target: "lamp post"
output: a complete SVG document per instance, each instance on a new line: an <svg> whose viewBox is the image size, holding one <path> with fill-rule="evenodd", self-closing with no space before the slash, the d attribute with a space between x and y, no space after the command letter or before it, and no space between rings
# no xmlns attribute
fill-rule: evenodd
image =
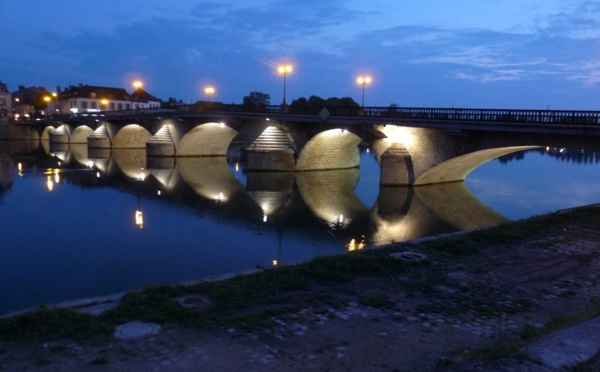
<svg viewBox="0 0 600 372"><path fill-rule="evenodd" d="M289 65L283 65L278 67L278 72L283 75L283 105L285 108L286 102L286 77L288 73L292 72L293 68L292 66L288 64Z"/></svg>
<svg viewBox="0 0 600 372"><path fill-rule="evenodd" d="M365 87L366 85L371 83L372 80L371 77L367 76L363 77L364 76L361 76L357 78L357 83L360 85L362 85L362 94L361 107L364 107L364 99Z"/></svg>
<svg viewBox="0 0 600 372"><path fill-rule="evenodd" d="M210 86L209 86L205 88L204 91L207 94L208 98L209 103L211 100L211 95L214 94L215 90L214 87Z"/></svg>

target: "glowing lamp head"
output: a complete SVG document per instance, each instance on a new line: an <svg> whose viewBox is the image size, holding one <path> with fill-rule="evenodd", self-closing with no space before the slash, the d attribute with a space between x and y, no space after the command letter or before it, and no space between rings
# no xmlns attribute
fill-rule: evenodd
<svg viewBox="0 0 600 372"><path fill-rule="evenodd" d="M43 99L45 102L49 102L51 101L51 97L49 96L44 96Z"/></svg>
<svg viewBox="0 0 600 372"><path fill-rule="evenodd" d="M105 106L108 105L109 101L106 99L102 99L101 102L101 104Z"/></svg>
<svg viewBox="0 0 600 372"><path fill-rule="evenodd" d="M372 80L371 77L362 77L362 76L357 78L357 83L363 85L371 83Z"/></svg>
<svg viewBox="0 0 600 372"><path fill-rule="evenodd" d="M141 81L137 80L133 82L133 86L135 89L139 89L143 87L143 83Z"/></svg>
<svg viewBox="0 0 600 372"><path fill-rule="evenodd" d="M204 92L209 95L214 94L215 90L214 87L210 86L204 89Z"/></svg>
<svg viewBox="0 0 600 372"><path fill-rule="evenodd" d="M280 74L284 74L284 75L288 73L292 72L293 68L291 65L283 65L278 67L278 71Z"/></svg>

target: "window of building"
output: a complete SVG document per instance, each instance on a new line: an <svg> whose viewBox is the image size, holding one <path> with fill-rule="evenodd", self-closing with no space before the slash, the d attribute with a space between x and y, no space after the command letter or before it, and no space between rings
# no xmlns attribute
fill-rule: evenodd
<svg viewBox="0 0 600 372"><path fill-rule="evenodd" d="M122 110L123 108L122 103L118 103L118 110Z"/></svg>
<svg viewBox="0 0 600 372"><path fill-rule="evenodd" d="M81 108L83 109L87 109L88 107L88 103L87 101L83 101L82 99L81 104Z"/></svg>
<svg viewBox="0 0 600 372"><path fill-rule="evenodd" d="M90 101L91 109L96 109L97 107L97 103L96 101L92 101L91 103Z"/></svg>
<svg viewBox="0 0 600 372"><path fill-rule="evenodd" d="M128 111L131 107L129 103L126 104L126 108Z"/></svg>

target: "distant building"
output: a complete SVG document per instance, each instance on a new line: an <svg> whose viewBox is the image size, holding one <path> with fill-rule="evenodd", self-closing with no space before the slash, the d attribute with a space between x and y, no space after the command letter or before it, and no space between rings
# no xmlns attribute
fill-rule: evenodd
<svg viewBox="0 0 600 372"><path fill-rule="evenodd" d="M135 91L130 95L130 99L132 103L134 109L138 109L157 108L161 107L162 102L160 99L156 98L150 94L140 87L137 87Z"/></svg>
<svg viewBox="0 0 600 372"><path fill-rule="evenodd" d="M0 119L4 119L12 116L12 99L11 94L8 89L7 85L0 82Z"/></svg>
<svg viewBox="0 0 600 372"><path fill-rule="evenodd" d="M130 95L124 88L116 88L84 85L80 84L77 86L70 86L62 91L58 86L56 100L52 106L52 112L64 114L67 113L77 113L107 111L116 111L149 108L157 108L161 106L161 100L154 97L139 87Z"/></svg>
<svg viewBox="0 0 600 372"><path fill-rule="evenodd" d="M73 113L108 111L121 110L131 110L132 106L128 92L122 88L115 88L84 85L80 84L77 86L70 86L63 91L58 86L56 100L53 105L54 112L62 114Z"/></svg>
<svg viewBox="0 0 600 372"><path fill-rule="evenodd" d="M12 112L15 120L28 119L36 115L44 115L47 107L53 96L45 87L33 87L25 88L25 86L19 86L18 91L12 93L11 97L12 99Z"/></svg>

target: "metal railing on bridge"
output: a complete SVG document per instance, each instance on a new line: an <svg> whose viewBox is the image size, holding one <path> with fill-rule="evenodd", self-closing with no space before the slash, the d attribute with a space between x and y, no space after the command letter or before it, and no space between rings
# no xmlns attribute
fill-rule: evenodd
<svg viewBox="0 0 600 372"><path fill-rule="evenodd" d="M257 114L307 116L323 115L323 109L327 110L327 116L354 118L389 119L397 121L407 120L414 121L430 121L502 123L553 124L600 125L600 111L539 110L480 109L444 108L386 107L341 107L337 106L317 107L308 107L269 105L261 106L230 104L224 104L217 102L208 102L199 104L184 104L166 107L127 110L75 113L38 118L37 120L51 120L55 121L74 120L106 119L124 117L144 117L213 114Z"/></svg>

